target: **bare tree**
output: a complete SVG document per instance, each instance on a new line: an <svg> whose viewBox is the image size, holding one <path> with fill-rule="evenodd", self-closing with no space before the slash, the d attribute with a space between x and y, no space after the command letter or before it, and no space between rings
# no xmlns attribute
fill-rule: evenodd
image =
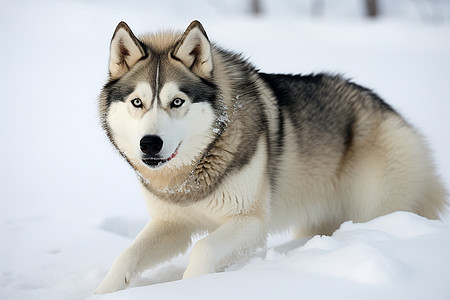
<svg viewBox="0 0 450 300"><path fill-rule="evenodd" d="M261 14L262 10L261 6L261 2L258 0L251 0L251 10L253 14L257 15Z"/></svg>
<svg viewBox="0 0 450 300"><path fill-rule="evenodd" d="M366 15L371 18L373 18L377 17L379 12L378 9L378 4L377 0L366 0Z"/></svg>

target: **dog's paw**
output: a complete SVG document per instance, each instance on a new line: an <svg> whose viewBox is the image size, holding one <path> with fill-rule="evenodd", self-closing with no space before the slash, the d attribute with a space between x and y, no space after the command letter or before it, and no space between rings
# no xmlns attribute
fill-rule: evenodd
<svg viewBox="0 0 450 300"><path fill-rule="evenodd" d="M94 294L104 294L126 289L129 283L131 278L131 274L127 273L122 276L109 275L111 274L109 272L94 292Z"/></svg>
<svg viewBox="0 0 450 300"><path fill-rule="evenodd" d="M112 266L110 270L97 288L94 292L94 294L104 294L125 289L127 288L133 275L135 274L136 265L133 258L128 255L124 252L116 259Z"/></svg>

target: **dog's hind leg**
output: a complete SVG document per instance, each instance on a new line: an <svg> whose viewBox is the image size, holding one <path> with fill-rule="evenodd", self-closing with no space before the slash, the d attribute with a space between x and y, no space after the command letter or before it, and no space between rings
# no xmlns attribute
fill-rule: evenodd
<svg viewBox="0 0 450 300"><path fill-rule="evenodd" d="M228 265L246 257L260 247L265 247L266 235L263 222L258 218L254 216L233 216L233 217L209 235L198 242L194 246L190 257L188 266L183 276L184 279L199 275L215 272L217 267Z"/></svg>
<svg viewBox="0 0 450 300"><path fill-rule="evenodd" d="M96 294L102 294L124 289L127 287L132 276L171 258L180 253L184 252L190 244L192 231L190 227L183 224L171 223L155 219L152 219L138 235L133 243L117 257L108 273L95 291Z"/></svg>

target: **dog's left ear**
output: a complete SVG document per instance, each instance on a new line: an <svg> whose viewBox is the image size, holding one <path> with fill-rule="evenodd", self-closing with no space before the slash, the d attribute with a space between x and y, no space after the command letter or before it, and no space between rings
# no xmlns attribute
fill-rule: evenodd
<svg viewBox="0 0 450 300"><path fill-rule="evenodd" d="M122 76L138 62L142 58L146 56L146 54L141 44L126 23L122 21L117 26L112 38L110 46L110 54L109 69L111 78L116 79Z"/></svg>
<svg viewBox="0 0 450 300"><path fill-rule="evenodd" d="M172 57L180 61L195 74L205 79L209 79L212 74L213 67L211 50L211 46L209 40L203 27L199 21L195 20L188 27L180 40L175 47L172 53Z"/></svg>

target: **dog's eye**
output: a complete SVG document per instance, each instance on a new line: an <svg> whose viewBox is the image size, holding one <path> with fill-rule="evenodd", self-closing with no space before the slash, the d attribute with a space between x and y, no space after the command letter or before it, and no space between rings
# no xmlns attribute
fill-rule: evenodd
<svg viewBox="0 0 450 300"><path fill-rule="evenodd" d="M136 99L131 100L132 105L137 108L142 108L143 106L142 100L138 98L134 98Z"/></svg>
<svg viewBox="0 0 450 300"><path fill-rule="evenodd" d="M173 108L177 108L181 107L184 103L185 101L183 99L179 98L176 98L171 102L170 107Z"/></svg>

